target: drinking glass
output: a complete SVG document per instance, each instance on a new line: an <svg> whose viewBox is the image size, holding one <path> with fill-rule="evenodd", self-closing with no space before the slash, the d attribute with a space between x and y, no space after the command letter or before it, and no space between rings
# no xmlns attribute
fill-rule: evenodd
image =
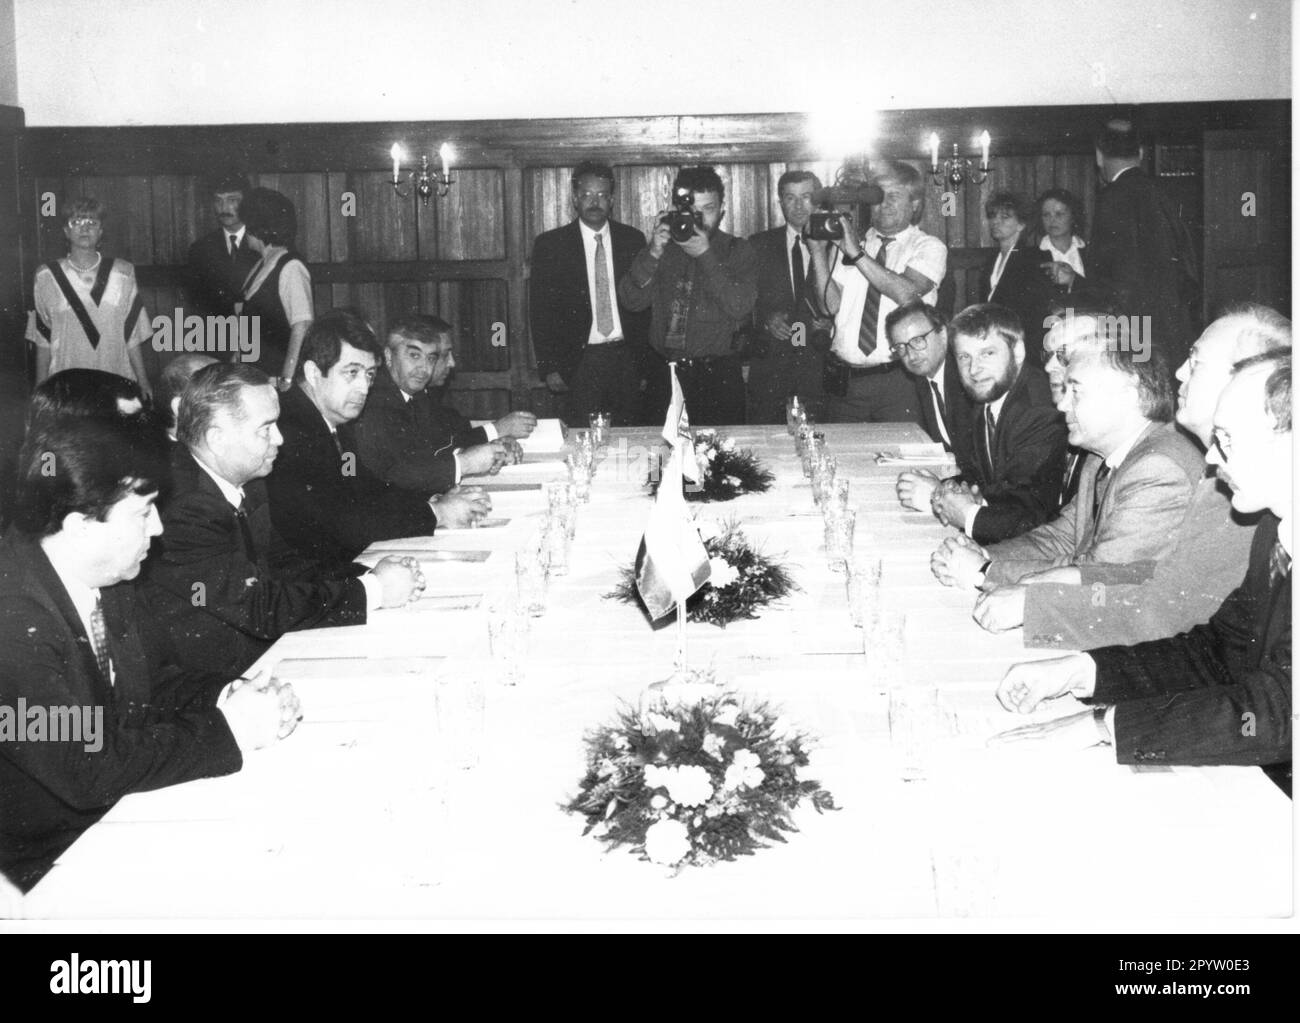
<svg viewBox="0 0 1300 1023"><path fill-rule="evenodd" d="M877 685L886 691L906 684L907 680L905 634L907 617L901 612L885 608L878 603L873 614L864 617L864 648L869 668Z"/></svg>
<svg viewBox="0 0 1300 1023"><path fill-rule="evenodd" d="M438 758L445 766L463 769L474 768L479 762L484 730L485 699L482 681L476 674L450 672L439 676L434 690L437 751Z"/></svg>
<svg viewBox="0 0 1300 1023"><path fill-rule="evenodd" d="M597 411L589 414L589 420L590 432L594 447L603 450L608 445L612 416L609 411Z"/></svg>
<svg viewBox="0 0 1300 1023"><path fill-rule="evenodd" d="M823 449L816 456L813 462L811 479L813 496L816 505L823 506L833 492L836 478L837 464L835 457Z"/></svg>
<svg viewBox="0 0 1300 1023"><path fill-rule="evenodd" d="M591 480L589 463L584 462L580 454L574 453L565 456L565 463L576 501L584 503L590 500Z"/></svg>
<svg viewBox="0 0 1300 1023"><path fill-rule="evenodd" d="M548 562L550 575L556 576L568 574L569 562L573 532L570 524L573 516L571 509L566 506L549 509L545 530L546 555Z"/></svg>
<svg viewBox="0 0 1300 1023"><path fill-rule="evenodd" d="M931 753L935 744L941 739L943 716L938 690L932 686L914 687L903 684L889 688L889 720L891 747L896 760L901 778L905 781L926 780Z"/></svg>
<svg viewBox="0 0 1300 1023"><path fill-rule="evenodd" d="M523 681L526 662L529 633L529 617L514 601L490 605L487 610L490 653L503 684L516 685Z"/></svg>
<svg viewBox="0 0 1300 1023"><path fill-rule="evenodd" d="M813 431L805 447L801 459L804 478L811 478L813 462L819 454L825 450L825 438L824 433Z"/></svg>
<svg viewBox="0 0 1300 1023"><path fill-rule="evenodd" d="M858 556L849 564L846 574L846 584L850 619L853 627L865 629L869 621L874 621L880 611L883 562L879 557L867 558Z"/></svg>
<svg viewBox="0 0 1300 1023"><path fill-rule="evenodd" d="M844 476L836 475L832 484L832 495L831 502L833 506L842 511L847 511L850 507L850 480Z"/></svg>
<svg viewBox="0 0 1300 1023"><path fill-rule="evenodd" d="M794 395L787 399L786 406L786 414L787 432L792 436L796 435L798 427L804 420L806 411L798 396Z"/></svg>
<svg viewBox="0 0 1300 1023"><path fill-rule="evenodd" d="M852 556L856 514L854 510L840 511L832 508L828 505L823 516L824 524L824 537L828 566L833 572L846 572L846 563Z"/></svg>
<svg viewBox="0 0 1300 1023"><path fill-rule="evenodd" d="M516 576L519 606L528 616L539 617L545 613L549 570L548 548L543 535L530 540L515 556Z"/></svg>

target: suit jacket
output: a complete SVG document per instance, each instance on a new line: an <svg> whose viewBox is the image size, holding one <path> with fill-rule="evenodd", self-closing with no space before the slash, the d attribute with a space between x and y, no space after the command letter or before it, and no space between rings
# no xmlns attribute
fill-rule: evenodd
<svg viewBox="0 0 1300 1023"><path fill-rule="evenodd" d="M1054 289L1039 266L1049 255L1027 244L1025 231L1009 256L998 283L991 296L989 290L999 253L994 249L981 271L979 283L979 299L1008 307L1016 313L1024 329L1027 358L1035 364L1041 366L1044 325L1052 300L1056 297Z"/></svg>
<svg viewBox="0 0 1300 1023"><path fill-rule="evenodd" d="M436 522L426 495L397 487L380 479L359 462L355 451L344 445L347 436L340 435L340 451L322 415L299 385L281 395L281 415L277 425L285 439L272 472L266 479L273 523L285 540L300 553L332 569L349 562L374 541L431 534Z"/></svg>
<svg viewBox="0 0 1300 1023"><path fill-rule="evenodd" d="M1095 518L1093 512L1097 474L1104 460L1090 453L1083 467L1078 494L1054 519L1024 534L989 547L991 562L986 581L996 585L1020 581L1024 576L1056 567L1093 563L1123 564L1164 558L1172 551L1194 487L1205 471L1202 453L1171 424L1149 423L1124 460L1106 479Z"/></svg>
<svg viewBox="0 0 1300 1023"><path fill-rule="evenodd" d="M197 239L188 250L186 276L186 289L194 312L203 315L229 316L235 314L234 304L243 298L243 285L248 275L260 260L260 255L249 246L247 230L241 241L233 264L228 251L225 230L218 229Z"/></svg>
<svg viewBox="0 0 1300 1023"><path fill-rule="evenodd" d="M983 403L971 405L966 462L958 459L964 481L978 484L988 505L975 516L972 539L983 545L1021 535L1052 518L1059 510L1069 434L1064 419L1053 403L1049 379L1044 370L1026 361L1008 393L994 428L992 453L986 451ZM985 465L985 454L991 453L992 474Z"/></svg>
<svg viewBox="0 0 1300 1023"><path fill-rule="evenodd" d="M529 283L530 330L539 374L543 378L551 372L559 372L562 378L571 378L582 357L592 325L593 315L580 223L576 219L569 224L539 235L534 242ZM646 242L645 236L635 228L610 220L609 227L614 273L611 286L616 286ZM649 313L630 311L619 298L618 309L624 335L639 371L643 368L646 350Z"/></svg>
<svg viewBox="0 0 1300 1023"><path fill-rule="evenodd" d="M338 576L293 553L274 528L264 480L258 479L245 484L245 514L255 550L247 550L233 507L182 443L173 446L173 489L160 511L164 529L145 566L146 594L155 612L153 622L173 637L182 665L218 671L232 677L240 674L286 631L324 626L364 624L367 616L366 590L358 579Z"/></svg>
<svg viewBox="0 0 1300 1023"><path fill-rule="evenodd" d="M1232 592L1209 622L1177 636L1126 647L1107 647L1091 652L1098 669L1093 701L1117 705L1114 723L1117 758L1120 762L1192 765L1286 765L1288 775L1291 758L1291 572L1274 581L1270 580L1270 557L1277 534L1277 518L1266 514L1256 531L1245 581Z"/></svg>
<svg viewBox="0 0 1300 1023"><path fill-rule="evenodd" d="M102 748L90 753L82 741L0 741L0 870L23 891L29 890L78 836L127 794L236 771L243 765L240 751L215 700L228 678L200 672L182 672L169 663L169 652L150 642L137 627L148 615L130 582L100 590L115 681L102 677L82 621L37 539L11 531L0 544L0 706L18 711L20 698L31 708L102 708Z"/></svg>
<svg viewBox="0 0 1300 1023"><path fill-rule="evenodd" d="M928 378L913 377L921 425L934 442L943 444L945 449L957 456L959 467L967 465L972 457L973 438L971 432L975 405L963 387L955 358L945 356L943 368L944 379L943 392L945 414L944 421L951 443L945 442L936 417L933 395Z"/></svg>
<svg viewBox="0 0 1300 1023"><path fill-rule="evenodd" d="M381 367L372 386L362 416L340 430L341 436L354 445L363 466L377 477L391 484L426 495L446 492L457 484L454 449L487 442L483 428L474 428L458 412L441 404L440 393L427 389L407 400L385 366Z"/></svg>
<svg viewBox="0 0 1300 1023"><path fill-rule="evenodd" d="M1197 485L1170 555L1158 562L1148 561L1125 566L1080 565L1081 585L1036 584L1026 589L1024 634L1025 646L1086 650L1102 646L1136 643L1175 635L1209 620L1226 598L1242 582L1257 521L1238 518L1232 511L1228 494L1213 475L1206 475Z"/></svg>
<svg viewBox="0 0 1300 1023"><path fill-rule="evenodd" d="M1199 291L1199 274L1190 235L1176 207L1158 183L1138 167L1124 172L1116 181L1102 189L1098 197L1088 252L1087 276L1074 291L1078 296L1112 303L1117 314L1127 316L1151 315L1152 342L1167 357L1171 371L1181 364L1197 334L1190 309Z"/></svg>

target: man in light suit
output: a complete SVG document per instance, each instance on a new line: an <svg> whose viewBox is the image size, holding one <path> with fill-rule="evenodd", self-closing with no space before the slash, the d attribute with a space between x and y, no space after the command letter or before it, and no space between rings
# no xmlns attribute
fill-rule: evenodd
<svg viewBox="0 0 1300 1023"><path fill-rule="evenodd" d="M1002 741L1070 748L1111 745L1119 763L1173 765L1258 765L1290 795L1292 744L1291 660L1292 490L1293 484L1291 350L1282 348L1240 362L1214 413L1213 440L1206 458L1232 490L1232 507L1244 515L1266 510L1254 538L1246 577L1209 622L1174 637L1014 665L998 687L998 698L1010 712L1030 713L1042 702L1068 693L1094 704L1094 709L1004 733Z"/></svg>
<svg viewBox="0 0 1300 1023"><path fill-rule="evenodd" d="M1172 389L1162 360L1118 346L1090 317L1074 320L1074 334L1058 356L1068 368L1060 409L1065 414L1071 442L1091 452L1082 471L1079 492L1057 517L1018 537L984 548L963 537L946 540L932 557L932 571L946 585L983 589L1020 582L1046 570L1085 563L1124 564L1163 557L1171 551L1193 490L1202 473L1200 453L1173 425Z"/></svg>
<svg viewBox="0 0 1300 1023"><path fill-rule="evenodd" d="M992 632L1015 627L1023 617L1025 646L1083 650L1173 636L1208 620L1243 579L1258 518L1232 512L1229 490L1210 468L1199 481L1179 529L1175 548L1167 558L1121 566L1087 564L1054 570L1017 594L1017 587L1001 587L982 596L975 607L975 619ZM1291 323L1271 309L1249 305L1232 308L1207 328L1176 375L1181 382L1176 420L1206 451L1211 446L1215 406L1230 379L1233 364L1263 352L1291 345Z"/></svg>
<svg viewBox="0 0 1300 1023"><path fill-rule="evenodd" d="M419 597L424 581L413 559L383 558L371 573L356 564L332 572L311 560L294 555L274 528L263 479L271 470L283 439L278 429L279 399L269 377L257 367L240 363L218 363L194 373L179 404L178 441L172 453L173 488L161 511L164 531L144 572L155 624L173 636L181 665L238 675L287 631L317 627L362 624L380 607L400 607Z"/></svg>
<svg viewBox="0 0 1300 1023"><path fill-rule="evenodd" d="M250 245L246 229L241 217L240 204L250 190L248 182L241 174L229 173L212 180L211 187L213 211L219 225L217 229L197 239L190 247L187 257L187 293L194 312L200 315L230 316L235 314L235 303L242 298L244 281L260 259L260 254Z"/></svg>
<svg viewBox="0 0 1300 1023"><path fill-rule="evenodd" d="M551 394L564 395L565 419L585 428L590 412L610 411L614 425L628 425L640 421L640 394L645 375L647 312L634 312L618 299L617 284L646 242L642 232L610 219L615 189L613 169L600 163L583 162L572 175L572 203L576 218L568 225L540 234L534 242L529 283L530 330L539 373Z"/></svg>
<svg viewBox="0 0 1300 1023"><path fill-rule="evenodd" d="M132 582L161 528L153 504L165 473L165 440L145 418L61 417L29 436L22 450L15 522L0 545L0 709L0 829L0 871L23 891L29 890L78 836L127 794L239 771L245 754L291 734L300 715L292 688L264 683L231 685L229 675L179 670L167 651L140 630L149 615ZM14 734L15 719L33 725L33 715L48 726L39 737Z"/></svg>
<svg viewBox="0 0 1300 1023"><path fill-rule="evenodd" d="M758 233L748 238L758 262L757 300L755 305L747 384L749 423L785 424L785 401L792 395L798 395L805 407L819 414L824 355L811 344L814 316L804 297L810 257L807 243L802 234L814 207L813 197L822 184L814 173L804 170L788 170L779 177L777 191L786 226Z"/></svg>
<svg viewBox="0 0 1300 1023"><path fill-rule="evenodd" d="M956 453L960 474L942 481L925 470L900 476L897 488L901 503L916 510L931 511L945 524L955 526L978 543L992 543L1019 535L1050 519L1058 511L1066 445L1066 425L1053 403L1047 373L1027 360L1024 329L1012 309L993 304L969 306L952 321L949 361L956 363L961 380L960 391L967 399L967 418ZM918 354L908 351L903 362L913 372L907 361ZM923 408L936 400L929 394Z"/></svg>

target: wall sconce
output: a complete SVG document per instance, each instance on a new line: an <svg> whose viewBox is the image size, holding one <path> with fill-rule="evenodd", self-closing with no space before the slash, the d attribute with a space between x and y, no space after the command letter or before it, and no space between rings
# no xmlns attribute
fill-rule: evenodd
<svg viewBox="0 0 1300 1023"><path fill-rule="evenodd" d="M424 206L428 204L432 196L445 197L455 180L450 175L450 169L453 153L450 146L444 142L439 150L442 171L440 175L431 172L428 155L421 155L421 165L418 171L413 171L407 176L415 192ZM389 151L393 161L393 174L391 184L396 195L404 199L410 197L411 190L401 191L401 161L404 155L401 146L395 142Z"/></svg>
<svg viewBox="0 0 1300 1023"><path fill-rule="evenodd" d="M939 158L940 139L936 133L931 133L928 140L930 153L930 168L933 182L936 187L943 188L945 184L954 189L958 188L967 180L977 185L982 184L987 178L990 165L991 138L988 132L984 130L977 140L982 152L978 164L971 158L960 157L958 144L953 142L951 158L944 159L941 164Z"/></svg>

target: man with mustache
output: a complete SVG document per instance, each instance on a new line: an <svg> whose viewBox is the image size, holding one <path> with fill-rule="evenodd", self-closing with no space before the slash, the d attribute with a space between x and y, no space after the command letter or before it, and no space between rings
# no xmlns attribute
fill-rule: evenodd
<svg viewBox="0 0 1300 1023"><path fill-rule="evenodd" d="M517 411L477 428L455 410L442 403L441 396L456 365L451 325L437 317L414 313L394 321L388 328L383 367L379 369L362 415L343 430L354 445L364 467L391 484L425 493L443 494L457 485L462 476L498 472L502 465L523 459L518 440L531 434L538 420L531 412Z"/></svg>
<svg viewBox="0 0 1300 1023"><path fill-rule="evenodd" d="M1239 362L1214 411L1211 443L1205 458L1232 491L1232 507L1241 514L1263 513L1253 540L1246 577L1209 621L1177 636L1014 665L997 688L998 699L1010 712L1031 713L1045 700L1069 694L1094 705L1091 710L1003 733L1001 742L1073 748L1112 745L1119 763L1173 765L1259 765L1290 796L1292 745L1291 664L1291 522L1293 477L1291 351L1281 348Z"/></svg>
<svg viewBox="0 0 1300 1023"><path fill-rule="evenodd" d="M95 709L103 726L93 749L74 734L22 742L0 729L0 871L23 891L30 889L83 831L97 821L124 795L239 771L245 754L291 735L301 714L291 686L231 679L229 674L179 669L157 637L140 629L149 614L132 583L162 526L153 504L166 474L166 442L151 422L139 416L104 418L66 416L50 419L28 437L21 453L14 522L0 546L0 707L43 708L49 713Z"/></svg>
<svg viewBox="0 0 1300 1023"><path fill-rule="evenodd" d="M1231 510L1229 491L1211 467L1199 480L1177 534L1176 546L1167 558L1124 566L1089 564L1053 570L1036 578L1033 585L1002 586L980 597L975 606L975 620L993 632L1024 625L1025 646L1082 649L1137 642L1174 635L1208 620L1243 578L1257 517L1242 517ZM1212 442L1213 414L1235 363L1262 352L1291 346L1291 323L1271 309L1248 305L1231 309L1205 329L1176 375L1180 383L1176 421L1207 450Z"/></svg>
<svg viewBox="0 0 1300 1023"><path fill-rule="evenodd" d="M259 253L250 245L240 209L241 203L250 190L247 179L241 174L231 172L219 176L211 182L210 191L213 212L219 225L217 229L197 239L190 247L187 258L187 293L194 312L200 315L232 316L235 312L235 303L241 299L246 278L259 261Z"/></svg>
<svg viewBox="0 0 1300 1023"><path fill-rule="evenodd" d="M904 367L912 376L926 375L930 393L917 395L922 410L963 401L966 422L952 425L958 439L952 445L961 473L943 481L924 469L900 475L896 489L901 502L914 510L933 511L945 524L955 526L978 543L991 543L1025 533L1054 515L1058 509L1066 446L1065 423L1053 404L1047 373L1027 360L1023 328L1014 311L996 304L974 305L960 312L949 329L951 353L941 361L955 363L961 385L940 391L934 357L946 333L922 329L938 315L918 301L891 312L885 327L891 331L891 352L899 352Z"/></svg>
<svg viewBox="0 0 1300 1023"><path fill-rule="evenodd" d="M569 422L585 428L590 412L610 411L615 426L641 421L640 394L645 378L647 313L633 310L617 293L617 285L646 241L641 231L612 219L615 190L614 170L601 162L583 161L571 175L571 205L576 218L567 225L540 234L534 242L529 283L530 330L539 373L549 392L556 396Z"/></svg>
<svg viewBox="0 0 1300 1023"><path fill-rule="evenodd" d="M1078 494L1055 518L1018 537L983 548L963 536L946 540L932 556L932 572L947 585L983 589L1016 583L1049 569L1086 563L1120 565L1162 558L1172 549L1192 491L1203 473L1199 452L1173 425L1172 389L1162 359L1117 343L1095 318L1075 316L1066 341L1068 356L1065 390L1059 406L1066 417L1070 442L1091 452L1082 473Z"/></svg>
<svg viewBox="0 0 1300 1023"><path fill-rule="evenodd" d="M271 471L283 440L277 426L280 401L269 377L258 368L240 362L210 365L194 373L180 401L172 460L173 490L161 509L164 532L146 569L149 596L156 613L155 623L173 637L181 664L238 674L247 668L284 632L315 627L360 624L377 608L402 606L420 596L423 578L413 559L384 558L370 574L359 564L330 569L292 552L274 528L263 478Z"/></svg>

